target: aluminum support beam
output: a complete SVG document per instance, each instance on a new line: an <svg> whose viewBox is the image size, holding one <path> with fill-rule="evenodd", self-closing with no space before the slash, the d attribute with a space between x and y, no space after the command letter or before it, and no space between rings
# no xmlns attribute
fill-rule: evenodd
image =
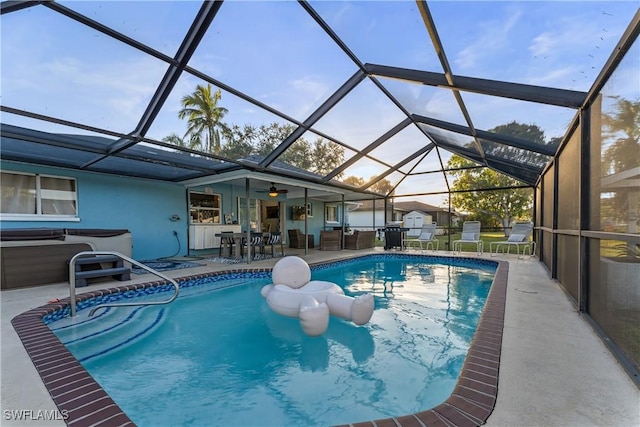
<svg viewBox="0 0 640 427"><path fill-rule="evenodd" d="M577 109L581 107L587 97L587 93L576 91L523 84L476 78L454 75L455 86L449 84L444 74L373 64L365 64L367 73L385 77L420 83L427 85L470 92L544 104Z"/></svg>

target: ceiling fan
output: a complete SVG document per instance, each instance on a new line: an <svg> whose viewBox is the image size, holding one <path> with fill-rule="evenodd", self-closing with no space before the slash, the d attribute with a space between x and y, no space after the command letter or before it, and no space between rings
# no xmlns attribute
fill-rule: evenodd
<svg viewBox="0 0 640 427"><path fill-rule="evenodd" d="M260 192L267 193L271 197L276 197L280 194L284 194L288 193L288 189L278 189L275 187L275 183L271 182L271 187L267 190L258 190L255 192Z"/></svg>

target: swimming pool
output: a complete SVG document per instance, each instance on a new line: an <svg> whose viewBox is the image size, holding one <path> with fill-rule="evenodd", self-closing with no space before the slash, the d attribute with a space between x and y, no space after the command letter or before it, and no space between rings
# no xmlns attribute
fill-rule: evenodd
<svg viewBox="0 0 640 427"><path fill-rule="evenodd" d="M481 279L486 294L496 262L455 258L376 255L314 270L314 279L335 281L340 274L353 283L345 288L348 293L373 292L376 298L376 312L367 327L356 327L333 318L325 337L311 338L303 336L296 321L265 311L259 296L260 287L269 281L265 272L234 272L236 283L221 282L216 275L214 286L201 283L207 278L197 278L185 283L181 299L162 309L134 308L125 314L123 308L111 309L104 317L119 312L120 322L138 325L129 331L135 336L124 338L127 344L118 346L99 331L66 335L58 331L73 350L74 340L81 352L76 355L132 419L140 425L177 424L282 424L328 425L415 413L450 399L455 386L458 393L453 393L467 402L467 420L478 420L490 413L492 402L485 399L487 393L456 381L475 328L466 326L457 318L472 306L482 307L481 298L462 285L453 285L449 278L460 274ZM493 351L485 345L479 357L470 350L467 360L477 358L475 372L482 373L481 361L491 359L497 382L497 361L483 354ZM161 397L179 400L180 392L187 396L183 404L167 413L162 411ZM49 312L45 319L53 328L68 329L54 318L61 316L59 310ZM502 329L491 325L482 334L494 341ZM425 366L435 372L437 381L417 372ZM190 318L192 322L179 326L168 321L176 317ZM214 336L212 343L197 338L203 329ZM329 412L327 404L318 404L318 394L337 407ZM176 342L172 336L190 337L192 345ZM227 301L243 301L242 310L232 309ZM136 420L140 409L151 406L150 414ZM93 344L81 337L94 334L102 337ZM178 316L170 315L183 304L188 313ZM183 383L196 384L196 390L180 391ZM206 419L198 418L196 406L205 408ZM205 368L197 368L194 359L205 359ZM441 350L445 347L452 349L452 357L446 358ZM254 384L243 392L234 387L240 384ZM435 332L435 326L447 324L444 334ZM163 370L169 365L176 369L171 374ZM156 343L150 352L139 350ZM425 304L427 293L435 303ZM95 366L106 366L102 372L94 371ZM490 380L482 380L482 386L490 385ZM429 347L437 349L435 353L427 353ZM446 277L446 286L437 284ZM149 401L139 400L146 393ZM453 260L453 266L441 264ZM439 413L431 410L425 416ZM440 384L430 391L434 382ZM451 420L456 414L446 414Z"/></svg>

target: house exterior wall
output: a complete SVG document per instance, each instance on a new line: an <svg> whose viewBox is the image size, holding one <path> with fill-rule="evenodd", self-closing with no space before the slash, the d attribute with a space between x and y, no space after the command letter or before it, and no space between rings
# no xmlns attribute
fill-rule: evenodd
<svg viewBox="0 0 640 427"><path fill-rule="evenodd" d="M308 216L306 219L307 232L305 233L305 220L293 220L292 215L291 208L295 206L305 206L304 199L292 199L286 200L286 213L285 230L283 233L285 240L288 238L286 230L293 229L298 229L305 234L311 234L314 235L314 241L317 246L319 242L320 231L324 229L324 203L319 201L307 200L307 203L311 204L312 216Z"/></svg>
<svg viewBox="0 0 640 427"><path fill-rule="evenodd" d="M349 212L349 224L351 229L367 230L371 230L373 226L373 215L371 210L359 210L355 211ZM444 234L444 228L448 226L448 212L444 211L436 211L438 212L424 213L419 212L421 215L429 217L424 221L438 222L438 234ZM375 218L375 228L380 228L384 227L384 214L383 210L377 210ZM413 211L400 218L400 212L395 213L404 226L411 227L411 225L406 224L404 217L413 214L418 211ZM453 215L452 224L455 227L459 222L459 218ZM419 229L416 235L419 235Z"/></svg>
<svg viewBox="0 0 640 427"><path fill-rule="evenodd" d="M36 173L75 178L77 182L78 220L53 221L41 220L5 220L0 217L0 225L3 229L20 228L82 228L127 229L131 232L133 243L133 259L141 260L187 254L188 216L185 187L181 185L148 180L114 176L52 167L44 167L4 161L0 164L4 172L19 172ZM171 222L170 217L175 214L181 217L179 221ZM173 233L174 229L178 233L177 240Z"/></svg>
<svg viewBox="0 0 640 427"><path fill-rule="evenodd" d="M0 227L5 229L18 228L82 228L127 229L132 233L133 246L132 253L134 259L143 260L188 254L189 222L188 191L203 192L210 191L221 196L221 214L234 213L233 219L238 221L238 199L246 196L244 189L222 184L200 186L187 189L184 185L157 181L124 177L52 167L46 167L6 161L2 161L0 165L3 171L34 173L75 178L77 182L78 218L67 220L4 220L0 215ZM325 229L325 225L332 226L324 223L324 202L310 200L313 216L307 219L308 234L315 235L315 242L319 241L320 230ZM304 232L305 222L291 219L291 206L304 206L304 199L293 199L287 200L285 196L279 196L273 201L281 201L285 203L285 215L283 235L286 241L286 230L298 228ZM251 198L263 198L263 194L252 193ZM173 215L180 217L179 221L170 221Z"/></svg>
<svg viewBox="0 0 640 427"><path fill-rule="evenodd" d="M372 230L374 226L374 218L373 213L370 209L369 211L355 211L349 212L349 225L351 229L358 230ZM384 227L384 210L377 210L375 213L375 228L380 228Z"/></svg>

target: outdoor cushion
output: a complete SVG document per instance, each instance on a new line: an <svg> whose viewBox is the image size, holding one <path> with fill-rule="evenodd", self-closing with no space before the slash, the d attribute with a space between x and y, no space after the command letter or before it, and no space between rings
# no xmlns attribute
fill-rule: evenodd
<svg viewBox="0 0 640 427"><path fill-rule="evenodd" d="M507 240L509 242L522 242L525 240L526 236L527 235L521 234L511 234Z"/></svg>
<svg viewBox="0 0 640 427"><path fill-rule="evenodd" d="M476 233L462 233L462 235L461 240L474 241L478 240Z"/></svg>

